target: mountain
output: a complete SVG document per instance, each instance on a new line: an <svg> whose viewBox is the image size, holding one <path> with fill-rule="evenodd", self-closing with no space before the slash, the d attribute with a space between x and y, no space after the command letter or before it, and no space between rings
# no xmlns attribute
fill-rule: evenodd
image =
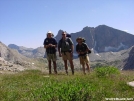
<svg viewBox="0 0 134 101"><path fill-rule="evenodd" d="M31 48L27 48L22 46L18 46L14 44L9 44L8 46L9 48L18 50L19 53L27 57L32 58L39 57L43 57L45 52L45 51L44 47L39 47L35 49Z"/></svg>
<svg viewBox="0 0 134 101"><path fill-rule="evenodd" d="M125 64L123 70L134 70L134 46L133 46L129 53L129 57L125 60Z"/></svg>
<svg viewBox="0 0 134 101"><path fill-rule="evenodd" d="M131 34L114 28L104 25L100 25L94 28L95 27L84 27L81 31L74 33L70 33L75 46L77 44L76 42L76 38L79 37L84 37L86 40L86 42L90 48L94 48L92 49L97 53L108 52L112 51L113 52L117 52L121 50L127 49L134 45L134 35ZM61 37L62 30L59 30L58 33L55 38L58 42L62 36Z"/></svg>
<svg viewBox="0 0 134 101"><path fill-rule="evenodd" d="M0 73L15 73L17 72L26 70L31 69L35 69L46 71L47 67L46 69L47 65L46 67L47 61L47 59L41 58L35 58L37 59L33 58L34 59L26 57L18 52L16 49L12 49L8 47L4 44L1 41L0 43ZM40 53L38 53L40 49L41 48L37 48L37 51L32 52L38 55ZM15 45L14 44L15 48L19 48ZM23 47L22 47L20 48L27 49Z"/></svg>
<svg viewBox="0 0 134 101"><path fill-rule="evenodd" d="M29 60L29 59L22 55L16 50L15 49L11 49L1 42L0 43L0 49L1 57L5 59L7 61L11 62L20 61L24 61L25 59L25 61Z"/></svg>
<svg viewBox="0 0 134 101"><path fill-rule="evenodd" d="M26 69L28 69L28 67L31 67L30 63L30 59L22 55L16 50L8 48L6 45L1 42L0 43L0 71L1 69L0 73L7 72L15 72L22 71Z"/></svg>

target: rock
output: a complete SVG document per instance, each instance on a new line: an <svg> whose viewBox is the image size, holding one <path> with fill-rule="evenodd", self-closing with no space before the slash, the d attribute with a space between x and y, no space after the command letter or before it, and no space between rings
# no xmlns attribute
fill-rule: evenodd
<svg viewBox="0 0 134 101"><path fill-rule="evenodd" d="M123 70L134 70L134 45L129 53L129 57L125 60L125 64Z"/></svg>
<svg viewBox="0 0 134 101"><path fill-rule="evenodd" d="M134 87L134 81L130 82L127 83L127 84L132 87Z"/></svg>

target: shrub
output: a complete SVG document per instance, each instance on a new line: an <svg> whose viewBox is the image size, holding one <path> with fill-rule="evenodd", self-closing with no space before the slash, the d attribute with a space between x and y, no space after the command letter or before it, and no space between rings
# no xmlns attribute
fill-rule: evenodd
<svg viewBox="0 0 134 101"><path fill-rule="evenodd" d="M104 67L96 67L94 70L97 77L105 77L109 76L113 74L119 74L120 73L118 69L114 67L106 66Z"/></svg>

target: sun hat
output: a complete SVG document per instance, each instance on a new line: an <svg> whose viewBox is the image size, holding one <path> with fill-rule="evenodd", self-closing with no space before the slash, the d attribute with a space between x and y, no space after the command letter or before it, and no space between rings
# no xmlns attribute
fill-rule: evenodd
<svg viewBox="0 0 134 101"><path fill-rule="evenodd" d="M48 37L48 34L51 34L53 38L54 36L54 34L50 31L48 31L47 34Z"/></svg>
<svg viewBox="0 0 134 101"><path fill-rule="evenodd" d="M49 31L46 33L50 33L53 34L51 33L53 32Z"/></svg>
<svg viewBox="0 0 134 101"><path fill-rule="evenodd" d="M78 43L78 40L83 40L83 38L82 37L78 37L76 40Z"/></svg>

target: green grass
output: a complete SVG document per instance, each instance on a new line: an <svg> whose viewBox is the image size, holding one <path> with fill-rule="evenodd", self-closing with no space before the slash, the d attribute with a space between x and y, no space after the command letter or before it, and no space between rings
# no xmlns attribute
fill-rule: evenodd
<svg viewBox="0 0 134 101"><path fill-rule="evenodd" d="M126 84L126 82L134 80L134 73L129 71L113 74L115 73L110 72L110 74L106 76L98 76L98 72L95 70L96 71L89 73L91 74L84 75L80 72L76 72L75 75L64 75L64 72L57 75L50 75L49 78L47 74L42 74L42 72L37 70L30 70L28 71L23 72L16 74L10 74L6 75L0 74L0 101L105 101L105 98L134 98L134 88L131 87ZM101 70L104 71L106 70Z"/></svg>

